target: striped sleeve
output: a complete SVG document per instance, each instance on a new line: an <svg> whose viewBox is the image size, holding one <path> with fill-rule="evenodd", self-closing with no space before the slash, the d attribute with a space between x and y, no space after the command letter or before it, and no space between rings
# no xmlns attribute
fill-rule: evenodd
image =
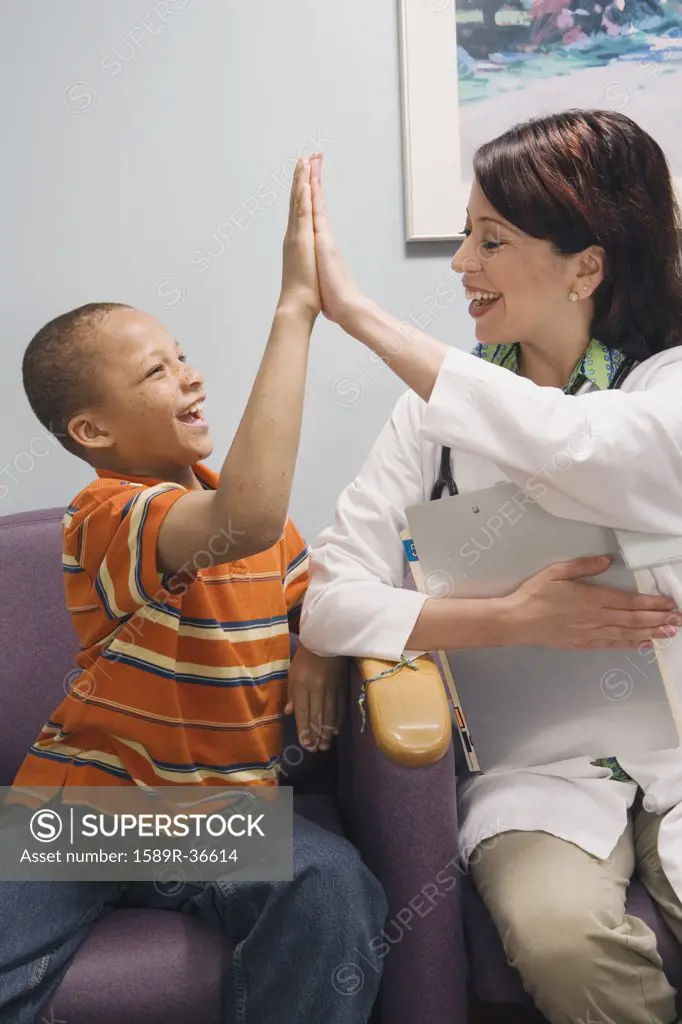
<svg viewBox="0 0 682 1024"><path fill-rule="evenodd" d="M95 485L83 492L69 510L64 525L64 552L65 568L82 572L108 617L116 621L133 613L142 606L162 599L165 593L157 563L157 537L165 516L172 505L187 492L180 484L162 483L152 487L117 486L113 488Z"/></svg>
<svg viewBox="0 0 682 1024"><path fill-rule="evenodd" d="M297 633L299 631L300 613L309 578L309 551L306 543L292 521L288 519L282 540L284 570L283 575L283 583L290 630Z"/></svg>

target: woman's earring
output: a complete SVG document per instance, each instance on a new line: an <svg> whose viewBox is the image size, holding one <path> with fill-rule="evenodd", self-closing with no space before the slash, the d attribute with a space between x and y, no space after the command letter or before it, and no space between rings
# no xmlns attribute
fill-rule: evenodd
<svg viewBox="0 0 682 1024"><path fill-rule="evenodd" d="M568 297L570 302L575 302L577 301L579 297L577 292L573 291L571 291Z"/></svg>

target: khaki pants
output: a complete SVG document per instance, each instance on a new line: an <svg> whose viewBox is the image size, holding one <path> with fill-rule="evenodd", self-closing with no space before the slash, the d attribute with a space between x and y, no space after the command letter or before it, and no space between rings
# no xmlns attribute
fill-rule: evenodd
<svg viewBox="0 0 682 1024"><path fill-rule="evenodd" d="M664 975L653 932L642 921L625 913L626 888L636 865L640 879L658 905L671 931L682 943L682 908L661 867L657 852L657 837L662 818L639 809L637 801L627 828L609 859L602 862L577 846L543 832L512 831L498 836L474 850L468 870L496 925L511 965L518 970L526 990L551 1024L669 1024L677 1020L674 1001L675 992Z"/></svg>

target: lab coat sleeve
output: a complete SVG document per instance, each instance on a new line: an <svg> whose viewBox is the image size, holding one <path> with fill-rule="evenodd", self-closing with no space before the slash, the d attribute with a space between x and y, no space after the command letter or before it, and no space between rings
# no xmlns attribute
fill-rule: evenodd
<svg viewBox="0 0 682 1024"><path fill-rule="evenodd" d="M664 361L658 370L649 372L646 389L634 391L612 390L569 396L557 388L541 387L498 366L451 348L444 360L422 421L421 438L491 460L545 509L558 516L610 527L657 533L682 535L682 361Z"/></svg>
<svg viewBox="0 0 682 1024"><path fill-rule="evenodd" d="M307 648L320 655L368 656L391 660L399 660L426 598L423 594L403 588L405 563L400 533L406 526L405 508L425 500L418 432L424 404L415 394L406 393L398 402L392 416L375 443L359 475L342 493L337 505L334 523L323 531L311 549L310 578L301 616L301 640Z"/></svg>

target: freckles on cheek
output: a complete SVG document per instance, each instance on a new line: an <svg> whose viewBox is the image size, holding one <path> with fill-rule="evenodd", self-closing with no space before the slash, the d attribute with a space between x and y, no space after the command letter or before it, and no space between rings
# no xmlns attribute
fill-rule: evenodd
<svg viewBox="0 0 682 1024"><path fill-rule="evenodd" d="M149 403L144 401L140 403L136 403L136 418L142 420L146 419L152 414L153 410L153 406Z"/></svg>

